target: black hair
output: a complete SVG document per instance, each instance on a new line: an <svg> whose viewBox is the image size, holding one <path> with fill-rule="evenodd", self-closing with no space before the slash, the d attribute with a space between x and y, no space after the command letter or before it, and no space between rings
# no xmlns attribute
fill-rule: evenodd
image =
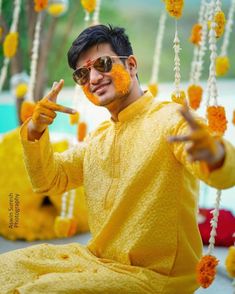
<svg viewBox="0 0 235 294"><path fill-rule="evenodd" d="M125 29L120 27L113 27L110 25L96 25L87 28L79 34L79 36L73 41L72 45L67 54L68 62L70 67L75 70L77 62L81 53L85 51L94 45L98 45L102 43L108 43L116 54L120 56L128 56L133 54L133 50L130 42L128 37L125 33Z"/></svg>

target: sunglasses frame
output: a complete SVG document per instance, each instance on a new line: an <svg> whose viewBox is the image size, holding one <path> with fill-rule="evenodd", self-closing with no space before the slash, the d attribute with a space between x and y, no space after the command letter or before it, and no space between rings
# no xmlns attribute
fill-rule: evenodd
<svg viewBox="0 0 235 294"><path fill-rule="evenodd" d="M111 60L116 58L121 59L126 59L130 56L115 56L103 55L105 56L101 56L93 60L89 61L87 66L82 66L76 69L73 73L73 78L76 83L81 86L85 85L90 79L90 68L93 67L98 71L102 73L106 73L111 71L112 70L113 60ZM95 63L101 58L105 58L105 57L110 59L111 63L111 68L108 70L101 71L95 67L94 66ZM82 70L80 69L86 69L88 74L83 77L84 81L83 82L79 82L79 78L78 79L77 74L78 70ZM81 78L80 78L81 81L83 79Z"/></svg>

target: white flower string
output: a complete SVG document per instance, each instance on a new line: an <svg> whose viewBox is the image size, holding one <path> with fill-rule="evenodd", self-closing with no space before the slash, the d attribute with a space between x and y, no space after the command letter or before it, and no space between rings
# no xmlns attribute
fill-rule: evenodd
<svg viewBox="0 0 235 294"><path fill-rule="evenodd" d="M76 194L76 190L74 189L70 192L70 196L68 208L68 213L67 217L72 219L73 218L74 208L75 198Z"/></svg>
<svg viewBox="0 0 235 294"><path fill-rule="evenodd" d="M174 44L173 46L175 55L174 59L174 63L175 79L174 83L175 85L175 93L176 97L179 97L180 95L180 82L181 78L180 69L180 59L179 54L181 50L180 45L180 41L178 37L177 23L177 19L176 21L176 27L175 31Z"/></svg>
<svg viewBox="0 0 235 294"><path fill-rule="evenodd" d="M18 23L19 19L21 3L21 0L15 0L14 5L13 18L12 23L10 29L10 33L18 32L17 31ZM5 57L3 62L3 66L1 70L0 79L0 91L2 91L3 85L5 81L7 75L7 71L10 60L10 58L6 57ZM1 5L0 5L1 7L3 6ZM1 16L1 12L0 14Z"/></svg>
<svg viewBox="0 0 235 294"><path fill-rule="evenodd" d="M163 38L165 29L166 17L166 12L164 8L164 11L162 11L159 21L158 30L155 43L155 49L153 61L152 76L151 74L150 84L157 84L158 82L159 68L160 64L160 60L162 49Z"/></svg>
<svg viewBox="0 0 235 294"><path fill-rule="evenodd" d="M40 36L41 27L42 19L42 12L39 12L37 18L36 26L35 29L33 45L32 52L30 70L30 77L28 93L28 100L31 102L35 101L34 100L34 90L36 79L37 67L37 63L39 54Z"/></svg>
<svg viewBox="0 0 235 294"><path fill-rule="evenodd" d="M227 51L229 43L229 38L232 30L233 22L233 17L235 10L235 0L231 0L231 4L229 10L227 21L225 29L225 32L223 40L223 44L222 44L220 56L225 56L227 55Z"/></svg>
<svg viewBox="0 0 235 294"><path fill-rule="evenodd" d="M218 222L219 210L220 203L221 199L221 190L217 190L216 194L216 198L215 207L211 212L213 216L210 222L211 226L211 229L209 243L207 254L208 255L212 255L213 251L214 251L215 241L216 231Z"/></svg>
<svg viewBox="0 0 235 294"><path fill-rule="evenodd" d="M65 192L62 196L61 214L59 215L63 218L73 218L74 207L76 192L75 188L74 190L68 191L70 192Z"/></svg>
<svg viewBox="0 0 235 294"><path fill-rule="evenodd" d="M97 0L96 5L96 7L94 12L92 21L93 25L95 25L99 24L100 20L99 22L100 10L101 4L101 0Z"/></svg>

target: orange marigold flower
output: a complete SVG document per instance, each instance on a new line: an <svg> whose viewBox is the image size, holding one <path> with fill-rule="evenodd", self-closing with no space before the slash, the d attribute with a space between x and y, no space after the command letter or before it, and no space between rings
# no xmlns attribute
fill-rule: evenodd
<svg viewBox="0 0 235 294"><path fill-rule="evenodd" d="M34 0L34 9L36 12L40 12L46 8L47 8L48 4L48 0Z"/></svg>
<svg viewBox="0 0 235 294"><path fill-rule="evenodd" d="M170 15L171 16L177 18L177 19L181 17L182 16L182 12L184 4L184 0L167 0L165 1L166 7L166 9Z"/></svg>
<svg viewBox="0 0 235 294"><path fill-rule="evenodd" d="M11 32L13 33L9 33L6 37L3 44L3 48L4 56L8 58L12 58L16 53L18 45L18 33L16 32Z"/></svg>
<svg viewBox="0 0 235 294"><path fill-rule="evenodd" d="M202 257L196 267L197 278L197 282L204 288L208 288L210 286L214 279L216 274L216 266L218 265L219 261L214 256L210 255L207 255Z"/></svg>
<svg viewBox="0 0 235 294"><path fill-rule="evenodd" d="M223 11L220 11L216 13L214 17L214 20L216 23L217 24L215 29L216 33L216 37L218 38L221 37L224 31L225 27L226 20L225 15Z"/></svg>
<svg viewBox="0 0 235 294"><path fill-rule="evenodd" d="M84 122L82 122L78 124L78 140L79 142L83 141L86 135L87 131L87 124Z"/></svg>
<svg viewBox="0 0 235 294"><path fill-rule="evenodd" d="M74 114L70 114L70 124L73 125L78 123L79 121L79 113L78 112Z"/></svg>
<svg viewBox="0 0 235 294"><path fill-rule="evenodd" d="M228 273L231 277L235 278L235 246L230 246L232 247L229 247L228 255L227 256L225 262L226 269Z"/></svg>
<svg viewBox="0 0 235 294"><path fill-rule="evenodd" d="M229 62L229 58L226 56L218 56L216 59L216 74L217 76L221 76L225 75L228 71L230 66Z"/></svg>
<svg viewBox="0 0 235 294"><path fill-rule="evenodd" d="M180 91L180 95L179 96L174 92L171 97L172 101L173 101L180 104L184 105L186 101L186 96L184 91Z"/></svg>
<svg viewBox="0 0 235 294"><path fill-rule="evenodd" d="M24 101L22 104L21 109L21 113L20 115L22 122L26 121L28 118L32 116L34 109L36 105L35 103L28 101Z"/></svg>
<svg viewBox="0 0 235 294"><path fill-rule="evenodd" d="M94 11L96 7L96 0L81 0L81 3L83 7L86 11L90 13Z"/></svg>
<svg viewBox="0 0 235 294"><path fill-rule="evenodd" d="M156 84L149 84L148 87L148 89L154 97L156 97L158 93L158 85Z"/></svg>
<svg viewBox="0 0 235 294"><path fill-rule="evenodd" d="M198 45L199 45L200 41L201 41L202 25L198 23L194 25L192 29L191 34L190 40L193 44Z"/></svg>
<svg viewBox="0 0 235 294"><path fill-rule="evenodd" d="M227 121L224 107L220 106L210 106L207 108L207 112L208 124L210 130L217 135L222 136L226 130L227 128Z"/></svg>
<svg viewBox="0 0 235 294"><path fill-rule="evenodd" d="M195 110L199 108L202 98L203 90L201 86L192 84L194 85L190 85L188 89L188 93L189 103L190 107L194 109Z"/></svg>

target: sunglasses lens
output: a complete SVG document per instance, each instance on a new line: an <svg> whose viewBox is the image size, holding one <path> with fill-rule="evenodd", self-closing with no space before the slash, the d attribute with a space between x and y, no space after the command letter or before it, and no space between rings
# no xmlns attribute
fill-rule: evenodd
<svg viewBox="0 0 235 294"><path fill-rule="evenodd" d="M78 85L82 85L86 84L89 79L89 69L84 67L85 68L80 68L78 69L73 73L73 77L76 83L80 84Z"/></svg>
<svg viewBox="0 0 235 294"><path fill-rule="evenodd" d="M112 59L108 56L104 56L99 58L98 58L93 65L95 69L101 72L110 72L112 68Z"/></svg>

